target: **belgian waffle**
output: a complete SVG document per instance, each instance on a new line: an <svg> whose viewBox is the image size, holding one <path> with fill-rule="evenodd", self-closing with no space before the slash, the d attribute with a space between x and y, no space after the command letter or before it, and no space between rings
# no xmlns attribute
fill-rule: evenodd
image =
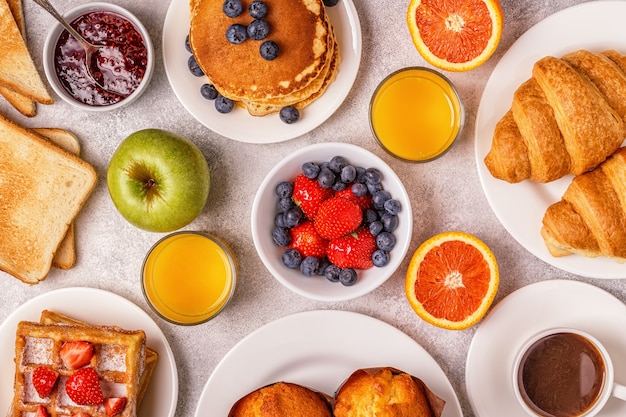
<svg viewBox="0 0 626 417"><path fill-rule="evenodd" d="M100 386L104 398L115 397L126 397L126 404L119 417L136 417L139 393L140 378L144 368L146 335L142 330L132 331L110 326L72 326L57 324L45 324L23 321L18 324L16 332L15 377L14 386L13 417L23 417L32 416L40 404L45 407L50 417L70 416L79 411L85 412L92 417L107 417L103 405L88 406L78 405L70 399L65 389L66 382L75 371L67 369L60 358L60 351L64 342L83 341L91 343L94 347L94 354L87 366L92 368L97 372ZM47 365L60 375L49 397L41 398L35 389L32 376L35 369L41 365Z"/></svg>
<svg viewBox="0 0 626 417"><path fill-rule="evenodd" d="M158 353L146 346L145 351L144 369L140 377L138 397L138 405L140 404L148 387L155 367L158 361ZM40 323L48 325L54 324L58 324L80 326L92 326L86 323L56 312L48 310L45 310L41 312Z"/></svg>

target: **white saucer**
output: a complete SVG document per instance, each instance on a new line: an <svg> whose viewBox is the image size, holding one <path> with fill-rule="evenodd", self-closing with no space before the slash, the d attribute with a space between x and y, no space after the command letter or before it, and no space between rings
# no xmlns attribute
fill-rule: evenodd
<svg viewBox="0 0 626 417"><path fill-rule="evenodd" d="M512 293L494 307L478 327L469 349L466 366L466 388L472 409L477 417L501 416L514 417L528 417L517 401L512 386L512 370L515 353L526 338L543 329L554 327L574 327L592 334L604 344L614 362L616 383L626 384L626 333L623 328L626 321L626 305L614 296L595 286L577 281L561 280L548 280L526 286ZM626 416L626 403L612 397L598 417Z"/></svg>

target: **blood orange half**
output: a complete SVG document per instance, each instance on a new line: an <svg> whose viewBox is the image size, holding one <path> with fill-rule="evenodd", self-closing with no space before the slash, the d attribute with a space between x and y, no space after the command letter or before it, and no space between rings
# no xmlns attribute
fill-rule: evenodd
<svg viewBox="0 0 626 417"><path fill-rule="evenodd" d="M407 12L406 19L413 42L420 53L429 63L441 69L452 71L466 71L477 67L485 62L495 51L500 40L503 26L503 15L499 0L411 0Z"/></svg>
<svg viewBox="0 0 626 417"><path fill-rule="evenodd" d="M475 236L461 232L445 232L432 237L423 243L415 252L409 264L406 276L405 291L409 303L417 315L429 323L442 328L457 330L468 328L477 323L487 312L496 294L499 283L499 272L495 257L489 248Z"/></svg>

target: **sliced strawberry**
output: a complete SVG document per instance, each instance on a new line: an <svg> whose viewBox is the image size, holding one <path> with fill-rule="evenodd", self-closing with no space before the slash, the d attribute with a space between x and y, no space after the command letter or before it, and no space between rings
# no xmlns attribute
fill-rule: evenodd
<svg viewBox="0 0 626 417"><path fill-rule="evenodd" d="M32 382L34 387L38 394L40 398L45 398L49 396L56 382L58 377L58 373L51 368L47 366L41 366L37 367L33 372L32 377Z"/></svg>
<svg viewBox="0 0 626 417"><path fill-rule="evenodd" d="M291 229L291 242L290 247L299 251L303 258L310 256L314 256L320 258L326 255L328 240L321 237L317 232L312 221L308 220Z"/></svg>
<svg viewBox="0 0 626 417"><path fill-rule="evenodd" d="M375 237L371 234L367 228L361 228L357 232L338 238L334 239L329 242L327 254L331 263L341 268L367 269L373 267L372 255L376 249L376 244Z"/></svg>
<svg viewBox="0 0 626 417"><path fill-rule="evenodd" d="M312 220L316 217L317 212L321 203L332 196L333 196L333 190L321 187L317 180L312 180L301 174L294 179L293 185L294 187L292 197L294 201L304 213L306 217Z"/></svg>
<svg viewBox="0 0 626 417"><path fill-rule="evenodd" d="M107 417L111 417L121 413L123 411L127 401L126 397L113 397L104 399L104 406Z"/></svg>
<svg viewBox="0 0 626 417"><path fill-rule="evenodd" d="M103 395L99 383L99 377L96 371L92 368L88 367L89 368L82 368L73 373L67 380L65 386L66 391L70 399L79 405L98 405L103 403Z"/></svg>
<svg viewBox="0 0 626 417"><path fill-rule="evenodd" d="M91 417L88 413L81 411L80 411L73 414L72 417Z"/></svg>
<svg viewBox="0 0 626 417"><path fill-rule="evenodd" d="M64 365L67 369L74 370L78 369L90 363L93 356L94 350L93 346L91 343L83 341L67 341L62 346L60 352L60 357Z"/></svg>
<svg viewBox="0 0 626 417"><path fill-rule="evenodd" d="M324 201L320 206L314 222L315 228L322 238L331 239L340 237L350 233L356 230L362 222L363 215L360 206L354 202L344 198L338 197L333 197Z"/></svg>
<svg viewBox="0 0 626 417"><path fill-rule="evenodd" d="M36 417L49 417L49 415L47 411L43 405L39 405L36 411L35 416Z"/></svg>
<svg viewBox="0 0 626 417"><path fill-rule="evenodd" d="M335 192L335 196L345 198L355 202L364 210L367 209L372 208L372 197L369 193L364 196L358 196L354 195L350 186L345 189L340 191Z"/></svg>

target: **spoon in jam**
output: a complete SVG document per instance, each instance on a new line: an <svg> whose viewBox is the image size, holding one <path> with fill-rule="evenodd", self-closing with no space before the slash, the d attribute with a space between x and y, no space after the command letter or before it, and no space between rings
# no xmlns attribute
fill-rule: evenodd
<svg viewBox="0 0 626 417"><path fill-rule="evenodd" d="M92 64L93 54L106 47L103 45L95 45L89 42L72 27L58 12L49 2L48 0L32 0L43 8L57 20L81 45L85 51L85 66L86 72L96 85L104 90L109 90L92 74Z"/></svg>

